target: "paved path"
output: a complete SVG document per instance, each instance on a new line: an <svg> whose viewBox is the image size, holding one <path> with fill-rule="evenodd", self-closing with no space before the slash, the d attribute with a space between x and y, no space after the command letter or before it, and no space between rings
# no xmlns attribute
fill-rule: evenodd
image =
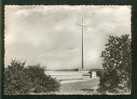
<svg viewBox="0 0 137 99"><path fill-rule="evenodd" d="M60 94L91 94L93 93L89 93L89 90L95 89L98 85L99 83L99 79L98 78L96 79L92 79L88 80L78 81L67 83L62 83L61 86L60 90Z"/></svg>

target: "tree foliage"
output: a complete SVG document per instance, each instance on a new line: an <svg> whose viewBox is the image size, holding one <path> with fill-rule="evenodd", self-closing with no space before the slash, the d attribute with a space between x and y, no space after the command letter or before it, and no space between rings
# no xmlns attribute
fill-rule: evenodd
<svg viewBox="0 0 137 99"><path fill-rule="evenodd" d="M54 92L59 90L59 86L60 86L59 82L56 81L56 79L54 79L48 75L45 74L45 70L41 67L39 66L41 65L27 66L25 68L25 62L21 62L14 60L13 59L11 63L6 69L5 67L4 76L5 76L4 79L4 94L9 95L13 95L28 94L32 92L36 93L45 92L45 93Z"/></svg>
<svg viewBox="0 0 137 99"><path fill-rule="evenodd" d="M119 92L120 90L124 91L130 89L131 89L131 68L132 70L131 61L131 39L129 39L129 35L123 35L119 37L117 36L109 36L108 43L104 46L106 46L104 51L102 51L102 53L101 57L103 57L103 65L104 71L103 75L100 79L100 91L105 92L105 91L112 92Z"/></svg>

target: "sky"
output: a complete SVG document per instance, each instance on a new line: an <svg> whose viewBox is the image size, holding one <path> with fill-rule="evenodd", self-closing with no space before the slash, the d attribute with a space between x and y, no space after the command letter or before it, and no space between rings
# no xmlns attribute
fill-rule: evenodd
<svg viewBox="0 0 137 99"><path fill-rule="evenodd" d="M81 20L83 15L84 27L84 33L83 31L84 37L84 68L88 69L93 68L102 68L102 62L101 53L104 49L109 35L119 36L125 34L131 35L131 6L96 6L92 5L88 6L78 6L62 5L58 6L36 5L27 6L19 5L6 5L5 8L5 63L6 65L10 64L12 58L16 58L17 60L26 61L27 65L40 64L49 69L66 69L81 68L81 40L82 35Z"/></svg>

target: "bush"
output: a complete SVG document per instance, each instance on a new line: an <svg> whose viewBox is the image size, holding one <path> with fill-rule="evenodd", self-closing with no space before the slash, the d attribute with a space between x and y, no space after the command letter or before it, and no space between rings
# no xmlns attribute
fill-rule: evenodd
<svg viewBox="0 0 137 99"><path fill-rule="evenodd" d="M104 60L103 63L104 73L102 77L101 75L100 82L100 86L99 91L102 92L119 93L121 89L123 92L131 89L131 68L132 70L131 61L131 41L128 36L129 35L123 35L119 37L115 36L109 36L108 42L104 51L102 51L102 56Z"/></svg>
<svg viewBox="0 0 137 99"><path fill-rule="evenodd" d="M17 95L21 93L22 94L24 94L28 92L30 88L31 84L27 76L24 71L24 68L25 62L21 62L23 63L13 60L12 60L11 64L7 66L9 67L5 68L4 77L5 75L4 80L4 93L10 95Z"/></svg>
<svg viewBox="0 0 137 99"><path fill-rule="evenodd" d="M38 65L33 65L35 66L28 66L25 70L26 73L29 77L31 81L32 83L33 81L33 86L31 90L33 92L39 93L40 92L51 92L58 91L59 90L59 86L60 86L59 82L58 82L49 75L45 75L45 70Z"/></svg>
<svg viewBox="0 0 137 99"><path fill-rule="evenodd" d="M9 95L13 95L28 94L32 92L38 93L43 92L49 93L50 92L58 91L59 89L60 84L56 80L49 76L45 74L45 70L41 67L39 65L29 66L23 67L25 66L25 62L21 62L14 60L13 59L11 63L6 69L5 67L4 76L5 76L4 79L4 94Z"/></svg>

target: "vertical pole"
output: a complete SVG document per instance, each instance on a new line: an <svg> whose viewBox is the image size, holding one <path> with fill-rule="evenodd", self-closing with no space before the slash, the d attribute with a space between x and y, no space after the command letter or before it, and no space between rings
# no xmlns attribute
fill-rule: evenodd
<svg viewBox="0 0 137 99"><path fill-rule="evenodd" d="M84 68L84 58L83 53L84 55L83 50L83 24L84 26L83 19L83 15L82 18L82 71Z"/></svg>

